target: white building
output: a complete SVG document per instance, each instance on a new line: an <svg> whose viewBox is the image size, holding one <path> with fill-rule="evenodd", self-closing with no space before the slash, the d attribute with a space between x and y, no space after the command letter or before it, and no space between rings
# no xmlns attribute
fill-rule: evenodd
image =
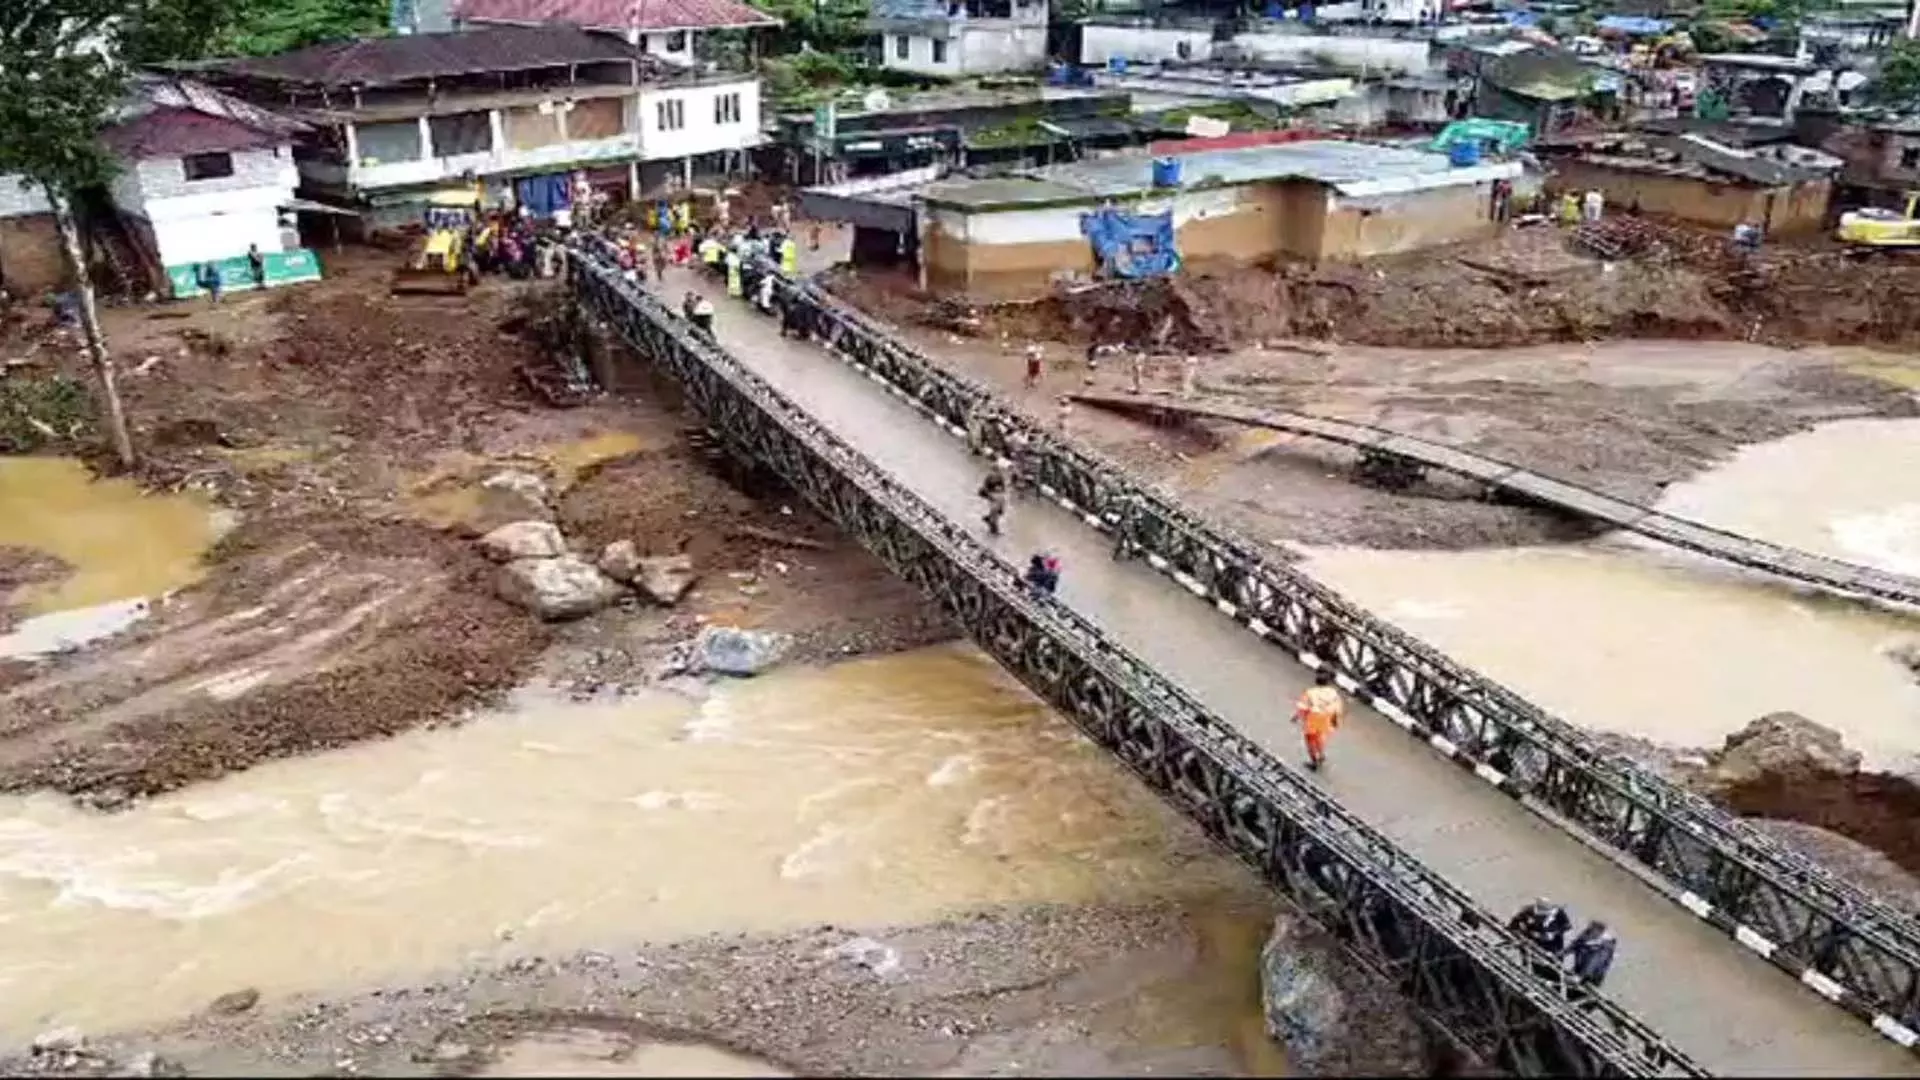
<svg viewBox="0 0 1920 1080"><path fill-rule="evenodd" d="M1425 75L1444 65L1429 35L1365 35L1319 33L1296 21L1258 20L1224 38L1216 34L1214 20L1100 18L1082 23L1080 63L1089 66L1112 66L1116 60L1124 64L1235 62L1259 62L1347 72L1364 76Z"/></svg>
<svg viewBox="0 0 1920 1080"><path fill-rule="evenodd" d="M878 35L882 66L911 73L952 78L1042 69L1047 61L1047 0L874 0L867 27Z"/></svg>
<svg viewBox="0 0 1920 1080"><path fill-rule="evenodd" d="M288 102L281 108L319 129L298 153L302 185L316 195L365 205L375 226L397 225L414 217L425 193L472 177L501 202L511 196L540 213L550 208L543 192L573 188L576 179L629 196L701 176L734 174L748 167L747 151L762 142L760 84L754 75L712 69L712 65L667 63L636 49L624 36L566 26L500 25L328 44L269 58L228 62L222 69L235 88L253 100Z"/></svg>
<svg viewBox="0 0 1920 1080"><path fill-rule="evenodd" d="M76 215L97 251L158 291L164 275L176 296L195 292L201 267L211 263L231 288L253 287L249 252L259 253L269 285L318 277L317 261L301 248L289 225L298 179L291 146L307 127L191 81L137 77L114 123L102 131L101 140L114 154L120 167L109 186L109 205L83 199ZM63 275L45 196L12 178L0 178L0 260L11 287L52 288ZM42 249L35 253L26 247L29 236Z"/></svg>

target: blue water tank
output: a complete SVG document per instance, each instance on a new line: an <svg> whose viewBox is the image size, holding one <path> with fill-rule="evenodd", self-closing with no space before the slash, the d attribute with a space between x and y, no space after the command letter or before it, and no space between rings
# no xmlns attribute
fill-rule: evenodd
<svg viewBox="0 0 1920 1080"><path fill-rule="evenodd" d="M1179 187L1181 182L1181 163L1177 157L1162 157L1152 160L1152 186L1159 188Z"/></svg>
<svg viewBox="0 0 1920 1080"><path fill-rule="evenodd" d="M1458 167L1469 167L1479 165L1482 155L1481 142L1476 139L1464 139L1450 146L1449 158L1452 165Z"/></svg>
<svg viewBox="0 0 1920 1080"><path fill-rule="evenodd" d="M1124 74L1127 69L1127 58L1115 56L1109 58L1107 66L1109 71L1115 74Z"/></svg>

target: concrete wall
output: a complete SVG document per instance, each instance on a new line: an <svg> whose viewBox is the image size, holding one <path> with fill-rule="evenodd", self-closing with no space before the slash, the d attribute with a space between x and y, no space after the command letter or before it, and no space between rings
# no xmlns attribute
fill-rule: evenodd
<svg viewBox="0 0 1920 1080"><path fill-rule="evenodd" d="M951 77L1037 70L1045 66L1047 27L1019 20L992 20L955 21L938 34L891 32L882 35L883 66L918 74ZM900 42L906 41L906 57L900 56ZM936 45L936 41L944 45L944 53Z"/></svg>
<svg viewBox="0 0 1920 1080"><path fill-rule="evenodd" d="M642 160L655 161L732 150L743 150L758 144L760 139L761 91L759 80L747 78L735 81L687 87L644 89L638 97L637 108L639 147ZM661 128L658 103L671 100L680 101L685 125L672 131ZM738 118L721 121L717 101L738 98Z"/></svg>
<svg viewBox="0 0 1920 1080"><path fill-rule="evenodd" d="M1177 250L1187 268L1208 270L1286 258L1314 261L1365 257L1417 250L1485 236L1495 228L1490 218L1491 182L1361 199L1340 198L1318 182L1288 181L1190 191L1144 201L1133 207L1142 213L1174 212ZM971 213L940 206L921 207L921 257L927 287L1005 298L1043 293L1056 276L1092 274L1095 266L1090 244L1080 231L1080 219L1092 203L1040 208L993 210Z"/></svg>
<svg viewBox="0 0 1920 1080"><path fill-rule="evenodd" d="M1123 26L1088 23L1082 25L1080 63L1088 65L1104 65L1116 57L1135 62L1206 60L1212 57L1213 43L1211 30L1177 27Z"/></svg>
<svg viewBox="0 0 1920 1080"><path fill-rule="evenodd" d="M163 267L244 255L252 244L265 253L283 250L278 208L292 197L299 178L288 147L275 150L242 151L231 154L234 168L231 176L188 181L180 158L154 158L131 164L117 175L111 187L115 205L124 213L144 220Z"/></svg>
<svg viewBox="0 0 1920 1080"><path fill-rule="evenodd" d="M1600 190L1609 208L1668 216L1706 226L1729 230L1744 221L1762 223L1771 235L1789 235L1816 232L1823 229L1832 186L1826 179L1770 188L1640 173L1574 161L1556 163L1553 177L1557 186L1578 191Z"/></svg>
<svg viewBox="0 0 1920 1080"><path fill-rule="evenodd" d="M49 213L51 209L43 191L35 186L29 186L21 177L10 175L0 175L0 219Z"/></svg>
<svg viewBox="0 0 1920 1080"><path fill-rule="evenodd" d="M44 292L60 288L66 280L66 272L54 219L51 213L13 214L0 215L0 285L16 297L34 299ZM0 178L0 188L11 187L8 181Z"/></svg>

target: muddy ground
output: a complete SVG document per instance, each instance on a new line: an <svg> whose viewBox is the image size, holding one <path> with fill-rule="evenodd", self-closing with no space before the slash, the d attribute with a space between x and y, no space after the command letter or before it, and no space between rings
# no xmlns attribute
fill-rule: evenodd
<svg viewBox="0 0 1920 1080"><path fill-rule="evenodd" d="M166 601L136 630L70 659L0 668L0 791L51 788L109 802L179 787L266 759L393 733L476 705L535 671L587 689L645 676L648 659L710 620L798 632L802 660L911 646L952 635L918 595L779 491L743 495L682 439L683 418L654 402L610 400L552 409L532 394L518 370L540 357L528 334L508 332L557 303L539 287L490 282L467 301L384 295L385 254L349 251L330 281L308 289L157 309L108 310L146 481L159 490L197 489L238 514L239 525L216 548L205 582ZM704 580L689 601L672 611L632 601L580 623L548 626L494 597L494 568L476 553L470 537L515 515L475 483L508 467L540 476L554 492L554 516L576 546L594 553L613 539L633 539L645 553L690 552ZM27 327L12 344L40 372L77 371L77 356ZM43 561L20 552L0 563L7 588L53 573ZM223 699L205 688L223 681L246 689Z"/></svg>
<svg viewBox="0 0 1920 1080"><path fill-rule="evenodd" d="M1645 224L1649 239L1632 255L1611 261L1570 245L1568 232L1549 225L1509 230L1490 241L1357 263L1281 264L1129 285L1061 291L1032 303L975 304L956 296L927 296L902 274L835 274L834 287L865 308L905 321L1077 345L1087 340L1156 342L1170 348L1226 351L1273 339L1306 338L1405 348L1500 347L1619 338L1747 340L1776 344L1903 345L1920 339L1920 311L1909 300L1920 287L1920 264L1911 260L1855 257L1824 241L1771 245L1751 261L1731 257L1721 236L1681 226Z"/></svg>

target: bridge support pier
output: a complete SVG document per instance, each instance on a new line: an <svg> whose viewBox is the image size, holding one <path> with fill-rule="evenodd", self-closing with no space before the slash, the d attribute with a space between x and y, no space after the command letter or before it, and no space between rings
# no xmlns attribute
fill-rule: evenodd
<svg viewBox="0 0 1920 1080"><path fill-rule="evenodd" d="M1424 478L1424 470L1418 465L1396 456L1371 450L1363 450L1355 471L1363 482L1391 491L1404 491L1420 483Z"/></svg>

